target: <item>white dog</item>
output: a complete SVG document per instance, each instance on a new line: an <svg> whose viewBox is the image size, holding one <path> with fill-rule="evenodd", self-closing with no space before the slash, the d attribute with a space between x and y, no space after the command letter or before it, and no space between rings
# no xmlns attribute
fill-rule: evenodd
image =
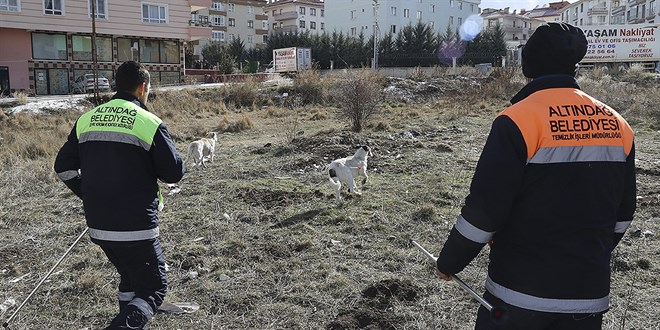
<svg viewBox="0 0 660 330"><path fill-rule="evenodd" d="M199 165L201 164L206 169L205 158L208 157L210 162L213 162L216 142L217 140L217 136L216 132L210 132L208 138L203 138L192 142L188 147L187 156L184 164L188 163L188 161L192 159L195 166Z"/></svg>
<svg viewBox="0 0 660 330"><path fill-rule="evenodd" d="M364 177L362 184L365 185L368 181L367 168L367 158L372 155L371 151L368 146L361 146L353 156L335 160L326 166L325 170L328 174L330 182L336 187L336 197L337 201L341 200L341 191L342 183L347 186L350 193L361 195L356 186L355 179L360 176Z"/></svg>

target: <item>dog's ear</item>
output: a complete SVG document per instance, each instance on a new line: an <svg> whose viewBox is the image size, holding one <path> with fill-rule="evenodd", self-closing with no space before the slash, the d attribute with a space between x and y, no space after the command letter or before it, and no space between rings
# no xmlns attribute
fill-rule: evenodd
<svg viewBox="0 0 660 330"><path fill-rule="evenodd" d="M369 151L369 147L365 145L360 147L362 148L366 151Z"/></svg>

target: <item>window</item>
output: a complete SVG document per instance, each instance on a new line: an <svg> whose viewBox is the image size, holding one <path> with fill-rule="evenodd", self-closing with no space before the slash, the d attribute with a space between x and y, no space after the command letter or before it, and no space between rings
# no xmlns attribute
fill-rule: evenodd
<svg viewBox="0 0 660 330"><path fill-rule="evenodd" d="M321 9L320 12L321 12L320 16L323 17L324 17L324 9Z"/></svg>
<svg viewBox="0 0 660 330"><path fill-rule="evenodd" d="M122 62L131 60L135 61L139 61L139 43L138 39L131 39L117 38L117 58L119 62Z"/></svg>
<svg viewBox="0 0 660 330"><path fill-rule="evenodd" d="M458 9L461 10L463 9L463 3L462 1L458 1Z"/></svg>
<svg viewBox="0 0 660 330"><path fill-rule="evenodd" d="M306 24L304 20L300 20L299 23L299 27L301 28L305 28L306 26Z"/></svg>
<svg viewBox="0 0 660 330"><path fill-rule="evenodd" d="M324 30L324 22L319 23L321 24L320 27L321 30Z"/></svg>
<svg viewBox="0 0 660 330"><path fill-rule="evenodd" d="M140 62L147 63L160 63L159 45L159 41L157 40L140 39L139 42L140 58Z"/></svg>
<svg viewBox="0 0 660 330"><path fill-rule="evenodd" d="M474 6L474 4L471 4L470 7L470 11L473 12L475 11Z"/></svg>
<svg viewBox="0 0 660 330"><path fill-rule="evenodd" d="M305 15L306 9L305 7L301 7L299 8L299 12L301 15Z"/></svg>
<svg viewBox="0 0 660 330"><path fill-rule="evenodd" d="M229 34L229 38L228 39L229 41L233 41L237 39L236 38L235 34Z"/></svg>
<svg viewBox="0 0 660 330"><path fill-rule="evenodd" d="M356 27L352 27L350 30L350 35L354 36L355 35L357 34L357 30Z"/></svg>
<svg viewBox="0 0 660 330"><path fill-rule="evenodd" d="M0 0L0 11L16 12L20 11L19 2L19 0Z"/></svg>
<svg viewBox="0 0 660 330"><path fill-rule="evenodd" d="M391 7L391 14L392 16L396 16L397 14L397 7Z"/></svg>
<svg viewBox="0 0 660 330"><path fill-rule="evenodd" d="M247 38L247 44L253 44L254 42L254 36L252 35L248 35Z"/></svg>
<svg viewBox="0 0 660 330"><path fill-rule="evenodd" d="M582 14L584 7L584 3L581 3L580 6L580 11Z"/></svg>
<svg viewBox="0 0 660 330"><path fill-rule="evenodd" d="M229 18L228 21L228 26L233 27L237 26L236 25L236 23L235 18Z"/></svg>
<svg viewBox="0 0 660 330"><path fill-rule="evenodd" d="M225 32L223 31L212 31L211 41L224 41L225 39Z"/></svg>
<svg viewBox="0 0 660 330"><path fill-rule="evenodd" d="M179 44L177 41L161 40L160 43L160 57L161 63L166 63L173 64L180 63L180 57Z"/></svg>
<svg viewBox="0 0 660 330"><path fill-rule="evenodd" d="M249 29L253 29L254 27L254 21L252 20L248 20L247 22L247 26Z"/></svg>
<svg viewBox="0 0 660 330"><path fill-rule="evenodd" d="M452 25L454 24L454 16L449 16L449 24Z"/></svg>
<svg viewBox="0 0 660 330"><path fill-rule="evenodd" d="M268 41L268 37L267 35L263 35L262 38L262 43L266 44Z"/></svg>
<svg viewBox="0 0 660 330"><path fill-rule="evenodd" d="M72 35L72 40L73 60L78 61L93 61L92 50L92 40L91 36ZM112 38L106 37L96 37L97 61L110 62L113 60L112 55Z"/></svg>
<svg viewBox="0 0 660 330"><path fill-rule="evenodd" d="M235 5L236 4L230 3L226 6L228 7L228 11L230 12L234 12L235 10Z"/></svg>
<svg viewBox="0 0 660 330"><path fill-rule="evenodd" d="M357 19L356 18L356 10L351 10L350 12L350 16L351 20Z"/></svg>
<svg viewBox="0 0 660 330"><path fill-rule="evenodd" d="M142 16L143 22L150 23L167 24L167 5L154 4L142 3Z"/></svg>
<svg viewBox="0 0 660 330"><path fill-rule="evenodd" d="M247 7L247 13L251 13L250 14L254 13L254 9L253 6L249 5Z"/></svg>
<svg viewBox="0 0 660 330"><path fill-rule="evenodd" d="M417 11L416 14L416 18L417 20L421 20L422 18L422 13L421 11Z"/></svg>
<svg viewBox="0 0 660 330"><path fill-rule="evenodd" d="M44 0L44 14L49 15L55 15L60 16L64 15L64 7L63 0Z"/></svg>
<svg viewBox="0 0 660 330"><path fill-rule="evenodd" d="M452 7L453 9L454 5L454 0L449 0L449 4L451 8Z"/></svg>
<svg viewBox="0 0 660 330"><path fill-rule="evenodd" d="M409 9L404 9L403 13L403 17L407 17L406 18L410 16L409 11Z"/></svg>
<svg viewBox="0 0 660 330"><path fill-rule="evenodd" d="M316 16L316 8L310 8L310 15L312 16Z"/></svg>
<svg viewBox="0 0 660 330"><path fill-rule="evenodd" d="M64 34L55 34L33 33L32 36L32 41L33 59L40 59L63 60L68 60L67 52L66 37Z"/></svg>
<svg viewBox="0 0 660 330"><path fill-rule="evenodd" d="M315 30L316 28L316 22L312 22L314 21L310 22L310 29L311 29Z"/></svg>
<svg viewBox="0 0 660 330"><path fill-rule="evenodd" d="M391 25L391 26L390 30L392 34L396 34L396 25Z"/></svg>
<svg viewBox="0 0 660 330"><path fill-rule="evenodd" d="M212 10L224 11L224 3L219 1L213 1L211 7Z"/></svg>
<svg viewBox="0 0 660 330"><path fill-rule="evenodd" d="M210 15L211 23L211 25L216 26L225 26L225 16L219 15Z"/></svg>
<svg viewBox="0 0 660 330"><path fill-rule="evenodd" d="M436 5L432 4L430 6L430 11L431 13L435 13L435 6Z"/></svg>
<svg viewBox="0 0 660 330"><path fill-rule="evenodd" d="M273 23L272 25L272 29L277 29L277 23Z"/></svg>
<svg viewBox="0 0 660 330"><path fill-rule="evenodd" d="M275 16L277 14L276 10L273 10L272 12L272 16Z"/></svg>
<svg viewBox="0 0 660 330"><path fill-rule="evenodd" d="M263 30L267 30L268 28L268 22L266 21L262 21L262 28Z"/></svg>
<svg viewBox="0 0 660 330"><path fill-rule="evenodd" d="M457 19L458 21L458 25L462 25L463 18L462 17L458 17Z"/></svg>
<svg viewBox="0 0 660 330"><path fill-rule="evenodd" d="M107 5L106 0L88 0L88 8L89 6L88 14L90 18L92 15L92 1L94 1L94 3L96 14L96 18L106 19L107 17Z"/></svg>

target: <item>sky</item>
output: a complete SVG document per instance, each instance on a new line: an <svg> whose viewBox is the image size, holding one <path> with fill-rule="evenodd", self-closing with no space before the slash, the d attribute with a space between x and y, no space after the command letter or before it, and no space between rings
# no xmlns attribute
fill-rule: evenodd
<svg viewBox="0 0 660 330"><path fill-rule="evenodd" d="M501 9L506 7L510 7L511 11L515 9L519 10L524 8L529 10L532 9L538 5L544 5L550 2L556 2L560 0L481 0L480 8L492 8ZM570 0L569 0L571 2L575 2Z"/></svg>

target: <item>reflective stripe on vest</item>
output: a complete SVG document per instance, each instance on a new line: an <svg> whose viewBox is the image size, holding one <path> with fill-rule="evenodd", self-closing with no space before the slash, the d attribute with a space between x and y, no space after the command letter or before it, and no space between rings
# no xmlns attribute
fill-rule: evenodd
<svg viewBox="0 0 660 330"><path fill-rule="evenodd" d="M608 309L609 305L609 295L601 298L593 299L557 299L537 297L512 290L496 283L489 277L487 277L486 284L486 289L495 296L507 303L521 308L544 312L561 313L595 313L602 312Z"/></svg>
<svg viewBox="0 0 660 330"><path fill-rule="evenodd" d="M560 146L549 148L540 148L532 158L528 160L528 163L541 164L576 162L625 162L627 157L622 146Z"/></svg>
<svg viewBox="0 0 660 330"><path fill-rule="evenodd" d="M80 144L89 141L106 141L124 143L141 146L146 150L150 149L155 133L162 121L156 116L140 107L132 102L120 99L114 99L87 112L81 116L76 124L76 132Z"/></svg>
<svg viewBox="0 0 660 330"><path fill-rule="evenodd" d="M57 173L58 177L63 181L67 181L75 178L79 176L79 174L78 170L68 170L66 171Z"/></svg>
<svg viewBox="0 0 660 330"><path fill-rule="evenodd" d="M160 228L156 227L151 229L135 231L111 231L89 228L89 236L92 238L107 241L137 241L151 239L155 238L159 236L159 229Z"/></svg>
<svg viewBox="0 0 660 330"><path fill-rule="evenodd" d="M519 102L509 107L500 114L511 118L522 134L527 148L527 162L537 164L602 161L607 162L624 162L631 151L634 137L633 131L627 122L614 110L583 92L573 88L552 88L538 91Z"/></svg>
<svg viewBox="0 0 660 330"><path fill-rule="evenodd" d="M631 224L632 221L618 221L617 223L616 221L614 232L617 233L621 233L619 234L625 233L625 232Z"/></svg>
<svg viewBox="0 0 660 330"><path fill-rule="evenodd" d="M454 227L455 227L459 233L468 239L477 243L486 243L491 240L495 232L488 232L480 229L476 227L470 223L460 214Z"/></svg>

